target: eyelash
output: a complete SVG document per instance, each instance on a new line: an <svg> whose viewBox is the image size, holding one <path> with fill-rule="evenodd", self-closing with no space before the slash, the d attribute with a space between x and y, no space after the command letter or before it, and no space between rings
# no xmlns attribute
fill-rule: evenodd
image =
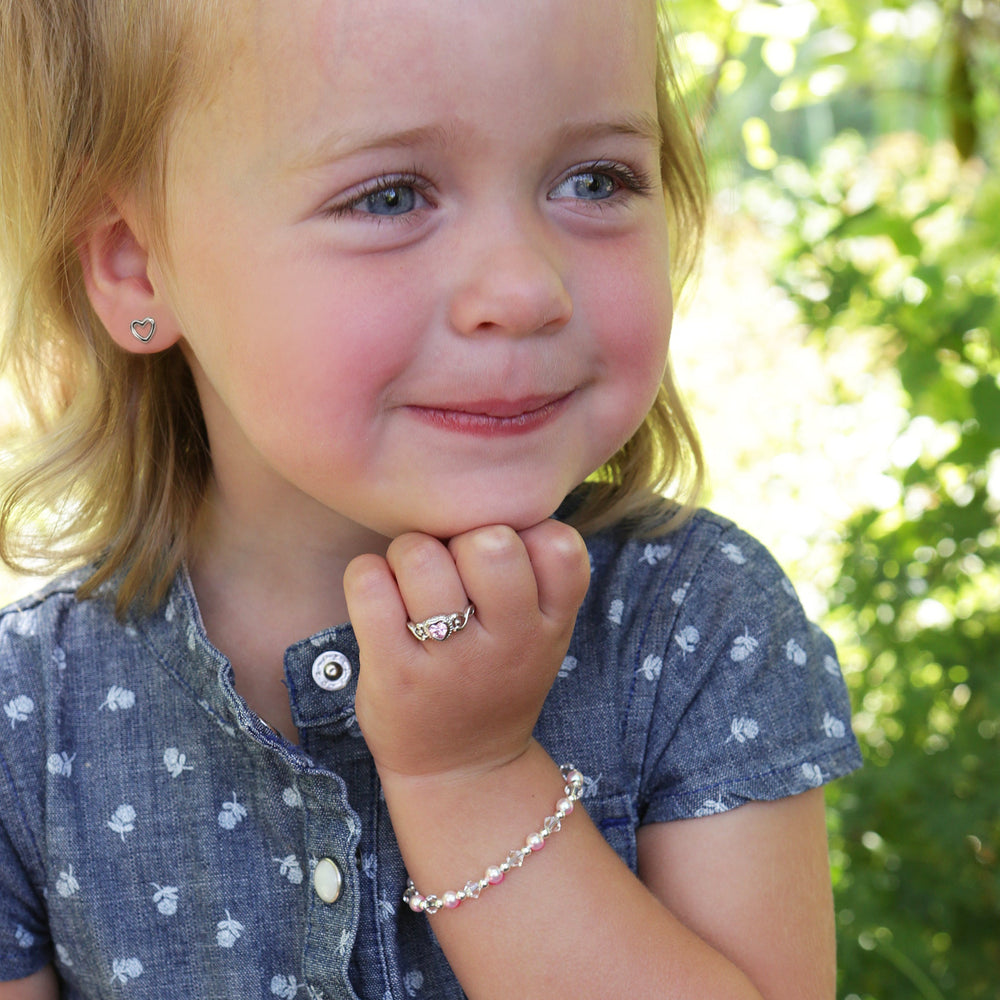
<svg viewBox="0 0 1000 1000"><path fill-rule="evenodd" d="M641 196L647 196L653 193L655 189L651 177L645 170L631 167L617 161L597 160L576 166L562 176L554 187L556 188L574 177L589 174L602 174L613 178L621 187L614 195L624 192ZM611 199L595 199L593 203L599 205Z"/></svg>
<svg viewBox="0 0 1000 1000"><path fill-rule="evenodd" d="M398 222L411 221L416 212L406 212L396 216L357 211L358 207L367 198L393 188L411 188L427 201L430 186L418 173L411 172L386 175L373 179L351 193L347 199L329 206L324 213L327 217L338 219L361 214L378 225L387 221ZM646 171L628 166L617 161L597 160L576 166L562 176L553 186L553 190L575 177L590 174L601 174L611 177L620 187L607 199L595 199L589 203L601 207L607 202L624 193L647 197L654 192L654 184Z"/></svg>
<svg viewBox="0 0 1000 1000"><path fill-rule="evenodd" d="M367 198L393 188L413 188L425 201L431 186L417 174L413 172L406 172L381 176L370 181L350 193L346 199L327 208L324 214L332 218L343 218L355 215L362 215L379 223L386 221L400 222L409 219L414 213L409 212L396 216L378 215L374 213L358 212L357 207Z"/></svg>

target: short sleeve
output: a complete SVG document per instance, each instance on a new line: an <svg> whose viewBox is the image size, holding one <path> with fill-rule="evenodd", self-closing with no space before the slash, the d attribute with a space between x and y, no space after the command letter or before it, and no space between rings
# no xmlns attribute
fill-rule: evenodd
<svg viewBox="0 0 1000 1000"><path fill-rule="evenodd" d="M5 762L0 762L0 775L5 786L0 795L0 981L22 978L36 972L51 961L50 944L42 900L38 898L26 873L8 831L11 809L9 773Z"/></svg>
<svg viewBox="0 0 1000 1000"><path fill-rule="evenodd" d="M43 881L41 861L23 793L34 785L36 794L40 794L41 775L31 774L32 763L42 759L41 718L43 714L43 695L35 677L19 667L33 647L30 613L7 613L0 621L0 701L3 705L3 715L0 719L0 884L0 980L18 979L32 974L51 961L51 946L46 917L44 898L39 888Z"/></svg>
<svg viewBox="0 0 1000 1000"><path fill-rule="evenodd" d="M754 539L730 525L688 571L688 577L672 594L673 607L649 728L641 785L640 818L644 824L723 812L749 801L773 800L815 788L860 766L860 752L851 729L849 699L833 645L827 636L807 618L790 582L767 551Z"/></svg>

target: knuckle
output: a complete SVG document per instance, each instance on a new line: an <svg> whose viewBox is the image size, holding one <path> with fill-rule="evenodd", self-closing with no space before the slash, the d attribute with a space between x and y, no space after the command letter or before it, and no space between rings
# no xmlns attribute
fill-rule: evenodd
<svg viewBox="0 0 1000 1000"><path fill-rule="evenodd" d="M345 591L356 597L364 598L381 592L384 574L384 563L380 558L374 555L367 554L354 558L345 569L343 580Z"/></svg>
<svg viewBox="0 0 1000 1000"><path fill-rule="evenodd" d="M398 537L391 542L387 554L388 562L395 568L406 568L418 572L430 569L438 563L442 547L440 542L431 536L417 533L410 533Z"/></svg>

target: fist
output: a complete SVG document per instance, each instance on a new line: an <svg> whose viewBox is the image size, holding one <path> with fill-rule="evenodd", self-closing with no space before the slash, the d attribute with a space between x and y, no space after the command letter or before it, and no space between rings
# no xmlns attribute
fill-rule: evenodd
<svg viewBox="0 0 1000 1000"><path fill-rule="evenodd" d="M428 535L410 532L393 540L384 558L373 555L358 556L346 569L344 585L350 616L360 646L360 668L356 704L357 719L383 780L388 776L413 777L465 776L501 766L520 755L527 747L547 693L561 665L589 579L589 559L581 536L571 527L549 519L519 533L503 525L480 527L452 539L447 545ZM470 603L476 607L465 628L442 641L418 641L406 627L407 622L464 611Z"/></svg>

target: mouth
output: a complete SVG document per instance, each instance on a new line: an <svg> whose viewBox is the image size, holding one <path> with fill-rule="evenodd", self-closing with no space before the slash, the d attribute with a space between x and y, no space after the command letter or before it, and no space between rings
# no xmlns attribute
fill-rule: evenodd
<svg viewBox="0 0 1000 1000"><path fill-rule="evenodd" d="M438 428L455 432L485 436L502 436L526 433L540 428L556 417L565 407L576 390L561 394L529 396L516 399L497 398L458 402L439 406L413 406L407 407L417 418Z"/></svg>

